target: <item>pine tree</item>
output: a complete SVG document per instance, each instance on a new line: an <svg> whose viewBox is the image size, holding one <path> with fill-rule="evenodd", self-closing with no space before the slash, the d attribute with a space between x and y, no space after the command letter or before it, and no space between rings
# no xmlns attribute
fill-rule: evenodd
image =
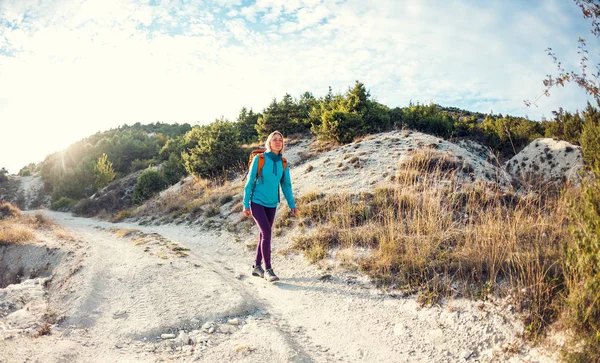
<svg viewBox="0 0 600 363"><path fill-rule="evenodd" d="M107 153L103 153L98 159L94 169L95 183L97 188L100 189L104 188L106 186L115 178L116 174L113 168L112 163L108 159Z"/></svg>

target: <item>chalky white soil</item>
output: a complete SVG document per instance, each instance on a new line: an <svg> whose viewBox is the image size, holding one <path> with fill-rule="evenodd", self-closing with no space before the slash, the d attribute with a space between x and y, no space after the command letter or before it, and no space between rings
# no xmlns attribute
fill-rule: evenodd
<svg viewBox="0 0 600 363"><path fill-rule="evenodd" d="M557 140L550 138L539 138L532 142L520 152L508 161L505 166L507 171L516 177L520 178L526 176L538 178L542 181L560 181L565 180L576 181L579 173L583 166L581 148L565 141Z"/></svg>

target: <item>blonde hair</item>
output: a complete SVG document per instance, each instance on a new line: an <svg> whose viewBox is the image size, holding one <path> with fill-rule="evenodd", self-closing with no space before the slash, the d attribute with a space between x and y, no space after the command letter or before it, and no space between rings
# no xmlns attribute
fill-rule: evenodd
<svg viewBox="0 0 600 363"><path fill-rule="evenodd" d="M271 152L271 148L270 145L272 138L276 135L282 136L281 137L283 141L283 136L281 132L277 131L273 131L267 138L265 143L265 147L266 151ZM285 143L283 143L282 146L282 150L280 151L280 155L282 155L284 151L285 147Z"/></svg>

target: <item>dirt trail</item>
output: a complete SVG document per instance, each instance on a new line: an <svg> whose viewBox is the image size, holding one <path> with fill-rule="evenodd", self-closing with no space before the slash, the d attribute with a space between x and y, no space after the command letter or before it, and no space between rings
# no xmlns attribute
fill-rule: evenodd
<svg viewBox="0 0 600 363"><path fill-rule="evenodd" d="M48 216L72 231L84 244L81 268L60 291L61 296L53 297L53 306L67 317L49 336L0 341L0 361L79 362L231 361L242 362L435 362L512 360L554 361L522 345L519 353L506 356L501 347L521 345L515 335L523 327L500 305L456 299L448 306L420 309L414 297L401 298L378 290L358 274L325 274L306 263L302 257L274 254L273 265L282 281L273 285L251 275L248 270L254 255L227 233L202 232L197 227L114 224L75 217L62 213L43 211ZM127 237L119 237L112 228L140 230ZM275 239L275 250L284 243L281 239Z"/></svg>

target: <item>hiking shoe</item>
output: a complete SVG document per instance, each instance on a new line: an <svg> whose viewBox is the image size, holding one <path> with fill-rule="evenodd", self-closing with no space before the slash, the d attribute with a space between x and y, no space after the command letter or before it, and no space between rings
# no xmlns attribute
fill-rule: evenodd
<svg viewBox="0 0 600 363"><path fill-rule="evenodd" d="M267 269L265 275L265 279L270 282L274 282L279 280L279 279L275 274L273 271L273 269Z"/></svg>
<svg viewBox="0 0 600 363"><path fill-rule="evenodd" d="M263 278L264 276L264 271L261 265L253 265L252 275L255 276Z"/></svg>

